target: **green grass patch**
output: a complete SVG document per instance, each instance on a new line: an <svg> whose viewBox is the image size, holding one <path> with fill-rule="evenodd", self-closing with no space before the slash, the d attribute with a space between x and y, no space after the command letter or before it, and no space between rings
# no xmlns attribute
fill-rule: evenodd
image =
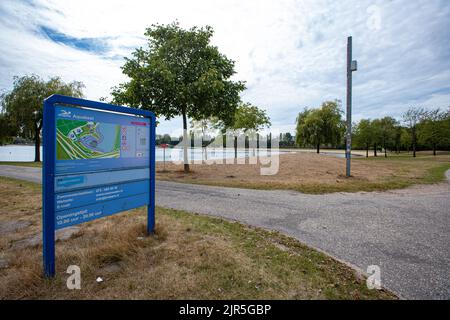
<svg viewBox="0 0 450 320"><path fill-rule="evenodd" d="M5 183L13 183L21 188L23 188L21 187L33 189L33 190L41 192L41 184L12 178L0 176L0 184Z"/></svg>
<svg viewBox="0 0 450 320"><path fill-rule="evenodd" d="M423 182L428 184L441 182L446 179L445 175L446 171L450 169L450 163L446 163L439 166L434 167L427 170L427 175L423 178Z"/></svg>

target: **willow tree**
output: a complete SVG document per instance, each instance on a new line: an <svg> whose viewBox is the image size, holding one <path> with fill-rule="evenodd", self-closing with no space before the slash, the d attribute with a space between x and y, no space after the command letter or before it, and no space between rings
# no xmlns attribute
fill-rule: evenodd
<svg viewBox="0 0 450 320"><path fill-rule="evenodd" d="M11 121L8 116L8 115L4 113L0 113L0 146L12 142L14 136L16 136L18 132L18 128L12 125Z"/></svg>
<svg viewBox="0 0 450 320"><path fill-rule="evenodd" d="M316 147L316 152L320 154L320 145L325 144L338 145L342 140L343 134L345 130L345 126L342 117L342 113L340 101L336 100L337 101L327 101L323 103L319 109L306 109L298 115L297 120L296 134L297 144L302 145L312 145Z"/></svg>
<svg viewBox="0 0 450 320"><path fill-rule="evenodd" d="M145 35L148 40L146 48L139 48L134 51L131 58L126 59L125 64L122 68L123 73L128 76L130 80L113 89L112 95L116 103L129 105L153 111L158 116L162 115L167 120L180 115L183 120L184 171L189 173L188 154L187 150L189 141L187 137L188 123L188 118L199 120L214 117L220 118L226 123L232 123L235 111L240 101L239 93L245 89L244 82L230 80L234 73L234 61L229 59L210 43L213 35L213 29L208 26L200 28L194 27L188 30L182 28L175 22L167 25L153 25L145 31Z"/></svg>
<svg viewBox="0 0 450 320"><path fill-rule="evenodd" d="M14 77L13 88L10 92L5 93L0 96L0 99L3 113L10 123L17 130L17 134L23 138L35 140L35 162L40 162L40 148L41 132L43 124L42 118L43 116L43 100L53 94L58 94L76 97L83 97L84 83L76 81L69 83L65 83L58 77L50 78L47 82L36 75L29 75L31 76Z"/></svg>

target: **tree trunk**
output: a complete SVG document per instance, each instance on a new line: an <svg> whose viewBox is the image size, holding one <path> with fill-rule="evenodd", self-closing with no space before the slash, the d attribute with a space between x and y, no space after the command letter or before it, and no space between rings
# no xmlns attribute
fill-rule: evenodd
<svg viewBox="0 0 450 320"><path fill-rule="evenodd" d="M40 162L40 130L38 126L35 126L35 158L34 162Z"/></svg>
<svg viewBox="0 0 450 320"><path fill-rule="evenodd" d="M184 167L184 171L185 173L189 173L190 170L188 160L188 144L187 125L187 119L186 110L184 107L182 111L183 123L183 145Z"/></svg>
<svg viewBox="0 0 450 320"><path fill-rule="evenodd" d="M233 158L237 159L237 136L235 136L234 139L234 145L235 157Z"/></svg>
<svg viewBox="0 0 450 320"><path fill-rule="evenodd" d="M317 143L316 147L316 151L318 155L320 152L320 143Z"/></svg>
<svg viewBox="0 0 450 320"><path fill-rule="evenodd" d="M386 159L387 157L387 151L385 143L384 145L384 153Z"/></svg>
<svg viewBox="0 0 450 320"><path fill-rule="evenodd" d="M227 150L226 147L227 138L226 134L223 134L222 149L223 162L227 158L226 151Z"/></svg>
<svg viewBox="0 0 450 320"><path fill-rule="evenodd" d="M368 156L369 152L369 144L366 144L366 158L370 157Z"/></svg>
<svg viewBox="0 0 450 320"><path fill-rule="evenodd" d="M244 153L245 160L247 164L247 160L248 160L250 155L249 150L250 152L249 147L249 138L246 134L245 136L244 145L245 152Z"/></svg>
<svg viewBox="0 0 450 320"><path fill-rule="evenodd" d="M433 143L433 155L436 156L436 143Z"/></svg>
<svg viewBox="0 0 450 320"><path fill-rule="evenodd" d="M374 157L377 157L377 144L374 144Z"/></svg>
<svg viewBox="0 0 450 320"><path fill-rule="evenodd" d="M416 157L416 132L415 128L413 128L412 134L412 138L413 142L412 140L413 153L413 157Z"/></svg>

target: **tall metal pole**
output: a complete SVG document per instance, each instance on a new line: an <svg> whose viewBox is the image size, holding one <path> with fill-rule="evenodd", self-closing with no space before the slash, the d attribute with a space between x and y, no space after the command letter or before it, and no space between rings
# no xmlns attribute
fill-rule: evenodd
<svg viewBox="0 0 450 320"><path fill-rule="evenodd" d="M351 137L352 127L351 129L352 123L352 38L350 35L347 42L347 85L346 108L347 125L346 140L346 176L350 178L351 172Z"/></svg>

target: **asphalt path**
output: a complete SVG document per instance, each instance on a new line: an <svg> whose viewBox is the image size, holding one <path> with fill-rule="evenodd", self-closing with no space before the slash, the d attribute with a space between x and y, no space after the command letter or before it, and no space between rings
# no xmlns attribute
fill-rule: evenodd
<svg viewBox="0 0 450 320"><path fill-rule="evenodd" d="M177 209L239 221L246 224L272 230L277 230L294 237L306 244L322 251L365 272L370 265L380 266L382 285L408 299L450 299L450 183L414 187L387 192L336 193L320 195L311 195L290 191L268 191L219 187L156 181L156 201L158 206ZM0 175L35 182L41 182L41 168L0 166ZM446 176L450 181L450 170Z"/></svg>

